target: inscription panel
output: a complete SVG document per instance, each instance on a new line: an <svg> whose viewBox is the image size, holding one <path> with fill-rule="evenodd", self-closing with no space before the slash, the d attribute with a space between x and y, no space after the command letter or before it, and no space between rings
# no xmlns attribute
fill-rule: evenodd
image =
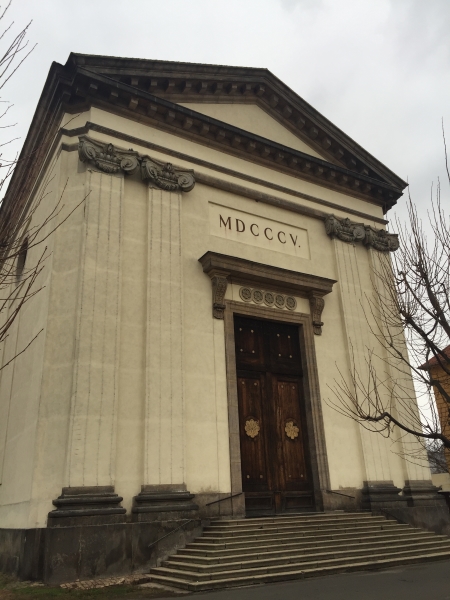
<svg viewBox="0 0 450 600"><path fill-rule="evenodd" d="M308 259L310 258L308 235L307 229L292 226L283 222L270 219L210 202L209 207L210 234L219 237L236 241L282 253Z"/></svg>

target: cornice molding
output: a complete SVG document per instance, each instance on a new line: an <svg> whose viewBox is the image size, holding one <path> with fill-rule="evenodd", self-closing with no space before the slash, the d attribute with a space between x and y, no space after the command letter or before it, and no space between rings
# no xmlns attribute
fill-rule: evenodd
<svg viewBox="0 0 450 600"><path fill-rule="evenodd" d="M67 129L61 130L61 134L72 138L91 131L103 134L156 151L160 152L191 163L262 186L325 206L333 210L339 209L349 214L384 225L388 223L386 220L348 207L343 208L332 202L294 189L279 185L271 181L258 178L242 172L233 170L223 166L148 141L88 121L83 127L73 130ZM268 195L262 192L201 173L197 171L195 175L196 181L212 187L223 189L263 202L283 207L289 210L303 214L307 214L316 218L326 218L327 213L277 197Z"/></svg>
<svg viewBox="0 0 450 600"><path fill-rule="evenodd" d="M77 69L81 68L107 76L117 82L127 84L133 88L147 91L156 96L177 103L195 102L234 103L252 103L258 105L318 151L331 162L359 172L367 171L369 176L389 181L399 188L406 187L406 183L327 119L267 69L211 65L176 62L71 54L66 65Z"/></svg>
<svg viewBox="0 0 450 600"><path fill-rule="evenodd" d="M87 121L84 126L73 129L59 129L45 158L41 164L40 174L33 180L29 199L33 197L34 192L41 183L45 172L51 162L58 156L61 151L72 152L78 152L78 143L71 144L60 140L64 137L73 138L88 134L92 131L121 140L130 144L135 144L208 169L246 181L285 193L292 196L302 198L334 210L344 210L343 208L325 199L309 195L294 189L278 185L270 181L253 177L247 173L240 172L178 151L101 125ZM230 182L217 177L207 175L199 171L195 171L194 176L197 182L214 188L221 189L264 203L279 207L289 211L323 220L329 215L325 212L294 201L264 193L251 188ZM386 225L388 221L363 212L346 207L344 212L369 221ZM27 207L25 204L24 212L26 215Z"/></svg>
<svg viewBox="0 0 450 600"><path fill-rule="evenodd" d="M161 129L245 159L341 192L347 195L351 195L382 206L384 211L393 206L402 194L402 187L385 180L378 175L363 168L359 172L310 155L184 107L138 88L113 80L108 77L80 68L76 76L81 80L66 109L76 113L92 105Z"/></svg>
<svg viewBox="0 0 450 600"><path fill-rule="evenodd" d="M83 134L79 139L78 149L80 162L89 163L101 171L110 174L116 174L120 172L124 174L133 174L140 166L142 180L148 182L149 186L172 192L189 192L195 187L195 180L193 171L175 169L171 163L164 163L145 155L141 155L137 152L118 148L111 143L99 142Z"/></svg>
<svg viewBox="0 0 450 600"><path fill-rule="evenodd" d="M309 300L314 331L315 335L321 335L323 323L321 318L325 303L323 297L332 291L335 280L289 270L232 256L217 253L209 251L199 259L205 273L210 277L212 284L212 290L213 318L223 319L226 306L224 299L228 283L266 287L270 290L286 293L295 296L305 297Z"/></svg>
<svg viewBox="0 0 450 600"><path fill-rule="evenodd" d="M17 164L1 208L2 218L8 218L9 206L19 204L26 208L36 178L61 126L61 119L64 114L76 114L94 105L126 118L161 129L290 175L308 180L379 205L386 211L395 204L406 184L388 169L327 120L267 70L174 63L71 54L65 66L53 62ZM270 114L292 126L301 138L302 130L312 146L319 144L323 155L330 157L330 162L307 155L178 105L166 98L178 99L170 90L182 90L182 95L191 90L200 97L233 102L249 97L251 102L262 102Z"/></svg>
<svg viewBox="0 0 450 600"><path fill-rule="evenodd" d="M395 252L399 247L398 234L390 233L382 229L378 229L361 223L356 223L347 218L339 218L334 215L328 215L325 219L325 226L326 232L332 239L336 238L344 242L353 244L360 242L365 246L383 252Z"/></svg>

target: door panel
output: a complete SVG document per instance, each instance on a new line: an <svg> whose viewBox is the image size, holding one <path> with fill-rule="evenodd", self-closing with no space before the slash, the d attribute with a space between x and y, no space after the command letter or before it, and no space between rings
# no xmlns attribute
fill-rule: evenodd
<svg viewBox="0 0 450 600"><path fill-rule="evenodd" d="M264 330L261 322L252 320L242 320L235 328L236 359L241 368L246 369L262 371L266 371L266 364L267 360L264 341Z"/></svg>
<svg viewBox="0 0 450 600"><path fill-rule="evenodd" d="M239 413L241 453L242 475L246 491L269 491L269 476L267 465L265 431L265 417L262 411L262 397L265 393L265 379L258 373L245 377L238 377L237 381L239 392Z"/></svg>
<svg viewBox="0 0 450 600"><path fill-rule="evenodd" d="M281 440L282 452L282 460L284 480L284 489L288 490L308 487L308 480L304 452L304 445L302 429L302 421L300 410L299 383L295 379L277 378L274 383L276 384L278 397L278 420L279 436Z"/></svg>
<svg viewBox="0 0 450 600"><path fill-rule="evenodd" d="M307 441L304 412L301 359L298 327L274 322L235 317L235 333L243 490L246 498L247 515L261 515L312 509L313 505L309 461L306 453Z"/></svg>
<svg viewBox="0 0 450 600"><path fill-rule="evenodd" d="M270 355L270 371L276 373L286 373L302 375L298 330L298 328L287 325L275 323L271 323L268 327L268 339Z"/></svg>

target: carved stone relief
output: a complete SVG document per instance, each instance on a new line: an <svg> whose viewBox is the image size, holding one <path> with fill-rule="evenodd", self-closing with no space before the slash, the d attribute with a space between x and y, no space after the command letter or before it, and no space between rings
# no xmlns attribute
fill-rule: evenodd
<svg viewBox="0 0 450 600"><path fill-rule="evenodd" d="M102 143L85 136L80 136L78 149L80 161L94 165L100 171L110 174L122 173L127 174L133 174L140 166L142 180L147 182L153 187L172 192L188 192L192 190L195 184L195 179L192 171L184 171L174 168L171 163L164 163L130 150L119 149L112 144Z"/></svg>
<svg viewBox="0 0 450 600"><path fill-rule="evenodd" d="M213 314L214 318L224 320L224 312L225 308L224 299L228 283L226 276L220 275L216 275L211 276L212 287L213 305Z"/></svg>
<svg viewBox="0 0 450 600"><path fill-rule="evenodd" d="M294 296L288 296L278 293L258 289L254 289L245 286L240 288L239 295L244 302L253 302L256 304L264 304L267 306L281 309L296 310L297 302Z"/></svg>
<svg viewBox="0 0 450 600"><path fill-rule="evenodd" d="M354 244L361 241L367 247L371 247L382 252L396 251L399 246L398 235L381 230L359 223L355 223L346 218L342 219L330 214L325 220L325 226L326 232L332 239L335 238L345 242Z"/></svg>
<svg viewBox="0 0 450 600"><path fill-rule="evenodd" d="M398 234L389 233L384 230L378 230L370 226L365 227L366 232L366 236L363 243L367 246L372 247L377 250L382 252L395 251L399 248Z"/></svg>
<svg viewBox="0 0 450 600"><path fill-rule="evenodd" d="M86 136L79 137L79 157L82 162L89 162L94 164L99 170L109 174L114 174L120 171L130 174L136 171L139 165L138 158L139 156L137 152L131 151L119 150L112 144L104 144L96 141Z"/></svg>
<svg viewBox="0 0 450 600"><path fill-rule="evenodd" d="M325 302L323 297L314 294L310 294L309 299L314 333L321 336L323 323L321 319L322 312L324 308Z"/></svg>
<svg viewBox="0 0 450 600"><path fill-rule="evenodd" d="M263 264L236 257L216 253L209 251L199 259L206 274L210 277L212 284L213 316L218 319L223 319L226 306L224 299L228 281L241 285L239 293L242 300L246 303L252 303L282 310L294 311L297 306L296 298L292 294L304 298L309 298L315 335L321 335L323 323L321 317L324 306L323 296L331 292L334 280ZM273 292L261 288L270 282L270 286L281 291Z"/></svg>
<svg viewBox="0 0 450 600"><path fill-rule="evenodd" d="M194 176L191 172L175 170L171 163L161 163L148 157L143 157L141 161L141 171L142 179L157 187L166 191L181 191L188 192L192 190L195 184Z"/></svg>

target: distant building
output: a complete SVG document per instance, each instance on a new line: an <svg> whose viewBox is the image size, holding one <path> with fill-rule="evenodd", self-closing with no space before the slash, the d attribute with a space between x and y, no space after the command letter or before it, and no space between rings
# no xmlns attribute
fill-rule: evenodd
<svg viewBox="0 0 450 600"><path fill-rule="evenodd" d="M335 382L351 365L352 350L361 370L371 333L362 306L369 298L376 302L371 279L380 254L397 250L398 236L386 232L385 213L395 204L407 184L265 69L218 66L71 54L65 66L53 63L0 214L5 219L13 202L23 207L22 234L25 245L18 266L17 287L21 284L20 271L35 262L42 248L26 248L27 229L50 214L62 194L66 213L86 196L86 201L57 229L47 226L50 255L36 285L44 288L24 305L1 351L4 364L42 329L35 342L0 374L0 563L23 577L59 581L141 569L200 530L201 520L214 516L244 517L342 509L395 509L412 523L419 508L423 526L431 523L442 501L432 484L430 470L402 458L403 445L414 445L414 438L403 436L392 452L391 441L370 432L332 409L326 401ZM30 215L29 208L51 178L38 210ZM175 538L166 535L179 526Z"/></svg>
<svg viewBox="0 0 450 600"><path fill-rule="evenodd" d="M431 377L439 382L446 392L450 394L450 375L446 373L441 361L439 361L437 357L433 356L428 362L421 366L421 369L430 371ZM441 427L441 432L448 437L450 437L450 406L443 397L438 387L433 386L434 395L435 397L437 410ZM446 448L443 452L447 465L447 469L450 473L450 450ZM443 351L445 355L450 357L450 346L447 346Z"/></svg>

